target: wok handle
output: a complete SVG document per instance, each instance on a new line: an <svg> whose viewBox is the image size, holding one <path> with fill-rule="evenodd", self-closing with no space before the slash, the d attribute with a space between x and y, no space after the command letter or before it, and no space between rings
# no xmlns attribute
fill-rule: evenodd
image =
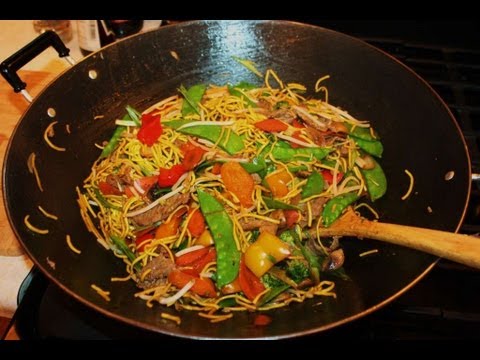
<svg viewBox="0 0 480 360"><path fill-rule="evenodd" d="M338 235L362 237L383 241L411 248L447 259L475 268L480 269L480 238L476 237L443 231L408 226L371 221L361 218L349 209L346 213L329 228L321 229L319 234L326 236Z"/></svg>
<svg viewBox="0 0 480 360"><path fill-rule="evenodd" d="M27 84L21 80L17 73L17 71L41 53L51 46L57 51L60 57L65 57L67 61L73 65L76 62L69 56L70 50L65 45L57 34L53 31L49 30L42 34L11 56L0 64L0 70L2 75L13 88L16 93L21 92L31 103L32 99L31 97L25 90ZM24 94L27 94L29 98Z"/></svg>

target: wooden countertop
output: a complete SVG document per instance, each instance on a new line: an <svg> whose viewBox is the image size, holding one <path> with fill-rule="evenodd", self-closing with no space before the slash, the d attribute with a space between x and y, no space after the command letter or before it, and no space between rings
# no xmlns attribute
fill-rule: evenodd
<svg viewBox="0 0 480 360"><path fill-rule="evenodd" d="M3 78L0 81L0 113L2 117L0 121L0 159L2 168L9 139L17 123L29 105L22 95L13 92L13 90ZM0 256L18 256L24 253L11 228L7 218L3 198L3 177L0 177ZM19 74L23 81L27 83L27 89L34 98L55 76L55 74L42 71L20 71Z"/></svg>

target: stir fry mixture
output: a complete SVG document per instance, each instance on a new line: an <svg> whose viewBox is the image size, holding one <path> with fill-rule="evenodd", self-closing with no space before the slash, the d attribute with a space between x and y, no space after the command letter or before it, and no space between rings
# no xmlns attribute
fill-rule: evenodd
<svg viewBox="0 0 480 360"><path fill-rule="evenodd" d="M337 238L319 238L318 228L330 226L348 206L358 204L363 200L374 201L385 194L386 179L377 159L382 156L383 146L368 122L357 120L345 111L323 100L303 97L307 88L297 83L284 84L272 70L268 70L261 86L244 83L222 86L198 84L187 89L180 87L179 93L163 100L141 113L130 107L122 120L116 120L117 128L95 163L78 196L82 216L88 228L105 248L110 249L126 263L127 279L135 281L140 290L135 296L145 300L148 306L158 303L198 312L200 316L219 321L232 317L235 311L267 310L303 301L316 295L335 296L332 275L343 276L344 255Z"/></svg>

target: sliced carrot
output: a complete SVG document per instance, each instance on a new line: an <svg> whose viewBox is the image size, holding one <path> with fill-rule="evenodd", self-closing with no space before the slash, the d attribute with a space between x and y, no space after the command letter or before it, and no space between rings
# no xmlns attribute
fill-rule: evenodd
<svg viewBox="0 0 480 360"><path fill-rule="evenodd" d="M208 278L198 278L191 275L185 273L179 270L174 270L169 273L168 279L170 283L171 283L179 289L183 287L192 280L196 281L191 289L192 293L193 292L201 296L206 297L216 297L216 291L214 283Z"/></svg>
<svg viewBox="0 0 480 360"><path fill-rule="evenodd" d="M226 295L236 293L242 291L238 277L231 283L226 285L220 290L223 292L221 293Z"/></svg>
<svg viewBox="0 0 480 360"><path fill-rule="evenodd" d="M175 233L176 235L182 220L181 217L178 217L174 216L170 221L162 223L157 229L155 235L155 239L160 239L175 235Z"/></svg>
<svg viewBox="0 0 480 360"><path fill-rule="evenodd" d="M288 125L285 123L279 120L273 119L265 119L267 120L260 121L255 123L254 125L259 129L268 132L279 132L284 131L288 129Z"/></svg>
<svg viewBox="0 0 480 360"><path fill-rule="evenodd" d="M242 206L247 207L251 207L253 204L252 196L253 194L255 184L252 177L239 163L235 162L229 162L223 164L221 168L221 176L227 190L233 193L239 200Z"/></svg>
<svg viewBox="0 0 480 360"><path fill-rule="evenodd" d="M189 215L193 212L187 225L188 229L193 237L197 237L201 235L205 229L206 225L205 224L205 220L199 208L192 209Z"/></svg>

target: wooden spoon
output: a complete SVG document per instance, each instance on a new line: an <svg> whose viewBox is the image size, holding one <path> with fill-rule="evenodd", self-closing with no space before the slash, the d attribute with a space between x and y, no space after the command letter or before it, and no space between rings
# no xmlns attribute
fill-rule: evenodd
<svg viewBox="0 0 480 360"><path fill-rule="evenodd" d="M319 232L320 236L348 236L361 237L379 240L411 248L431 254L463 264L475 268L480 269L480 238L471 236L436 230L408 226L370 221L360 217L354 212L352 208L348 208L345 213L328 228L319 227ZM316 230L312 229L312 234L316 234Z"/></svg>

